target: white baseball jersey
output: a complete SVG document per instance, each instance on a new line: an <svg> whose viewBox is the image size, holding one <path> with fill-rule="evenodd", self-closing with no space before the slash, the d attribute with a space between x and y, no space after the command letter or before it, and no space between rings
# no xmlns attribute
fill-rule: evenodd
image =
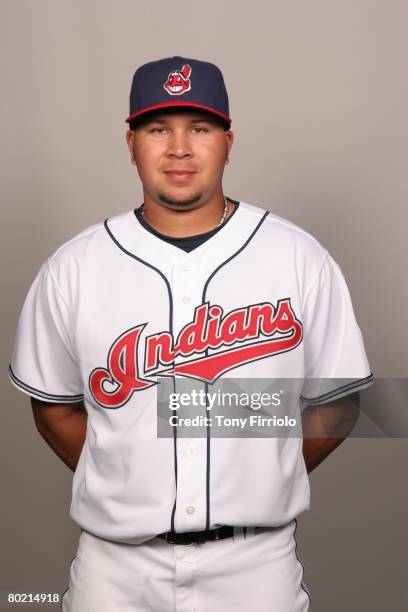
<svg viewBox="0 0 408 612"><path fill-rule="evenodd" d="M88 532L118 542L140 543L171 529L179 532L209 529L222 525L249 526L283 526L309 507L309 481L302 453L302 438L205 437L201 438L157 437L157 376L162 372L212 383L223 376L245 378L354 379L329 392L313 398L308 391L308 402L327 402L371 384L372 376L345 279L337 263L317 240L297 225L242 200L238 207L217 233L188 253L156 236L140 223L132 209L86 229L60 247L42 265L28 293L19 320L9 372L12 383L28 395L50 402L77 402L83 398L88 415L86 439L73 480L71 517Z"/></svg>

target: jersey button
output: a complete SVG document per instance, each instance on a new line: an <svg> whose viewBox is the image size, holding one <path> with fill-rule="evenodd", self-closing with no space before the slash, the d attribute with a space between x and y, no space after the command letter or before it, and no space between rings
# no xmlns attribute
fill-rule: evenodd
<svg viewBox="0 0 408 612"><path fill-rule="evenodd" d="M183 296L182 301L185 304L189 304L191 301L190 297L188 296Z"/></svg>
<svg viewBox="0 0 408 612"><path fill-rule="evenodd" d="M194 514L195 510L195 507L193 506L187 506L186 510L187 514L191 515Z"/></svg>
<svg viewBox="0 0 408 612"><path fill-rule="evenodd" d="M180 560L184 558L185 554L183 550L177 550L176 554L176 558Z"/></svg>

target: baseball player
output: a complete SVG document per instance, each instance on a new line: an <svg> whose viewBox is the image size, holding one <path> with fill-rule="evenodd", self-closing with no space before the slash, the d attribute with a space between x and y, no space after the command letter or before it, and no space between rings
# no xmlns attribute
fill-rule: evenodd
<svg viewBox="0 0 408 612"><path fill-rule="evenodd" d="M80 232L46 258L29 290L19 319L9 372L12 384L31 397L37 428L53 449L74 472L70 515L81 528L77 553L71 564L69 586L61 599L64 612L248 612L306 612L310 606L310 594L303 580L303 567L296 550L296 517L309 508L308 472L320 463L342 440L270 436L215 436L210 423L205 423L205 436L182 435L174 425L169 436L158 436L158 399L162 380L170 381L176 391L180 381L195 383L207 392L224 378L252 380L298 379L306 381L298 395L299 405L337 406L340 399L356 394L373 380L344 275L325 247L302 228L251 203L223 196L222 179L233 141L226 88L221 71L212 63L176 56L146 63L135 72L131 88L127 140L132 164L136 166L143 188L144 201L133 210L117 214ZM320 393L311 381L337 381ZM202 413L208 413L208 395Z"/></svg>

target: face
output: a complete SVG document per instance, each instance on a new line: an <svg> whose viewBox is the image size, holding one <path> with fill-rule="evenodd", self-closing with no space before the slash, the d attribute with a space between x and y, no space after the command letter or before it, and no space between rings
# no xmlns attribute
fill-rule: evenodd
<svg viewBox="0 0 408 612"><path fill-rule="evenodd" d="M203 204L222 189L221 184L223 173L233 141L233 132L225 130L209 113L198 111L185 111L185 109L171 109L146 116L134 131L129 130L126 135L132 162L137 168L146 195L170 209L194 208Z"/></svg>

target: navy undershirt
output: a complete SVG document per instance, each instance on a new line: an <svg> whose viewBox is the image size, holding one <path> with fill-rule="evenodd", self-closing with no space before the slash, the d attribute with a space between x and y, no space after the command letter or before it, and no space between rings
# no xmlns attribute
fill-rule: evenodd
<svg viewBox="0 0 408 612"><path fill-rule="evenodd" d="M157 237L187 252L189 252L199 246L223 228L233 216L239 207L239 201L229 198L227 199L235 204L234 210L224 223L207 232L201 234L190 236L176 237L170 236L160 233L149 224L146 222L141 213L141 207L135 209L134 212L137 219L143 227Z"/></svg>

